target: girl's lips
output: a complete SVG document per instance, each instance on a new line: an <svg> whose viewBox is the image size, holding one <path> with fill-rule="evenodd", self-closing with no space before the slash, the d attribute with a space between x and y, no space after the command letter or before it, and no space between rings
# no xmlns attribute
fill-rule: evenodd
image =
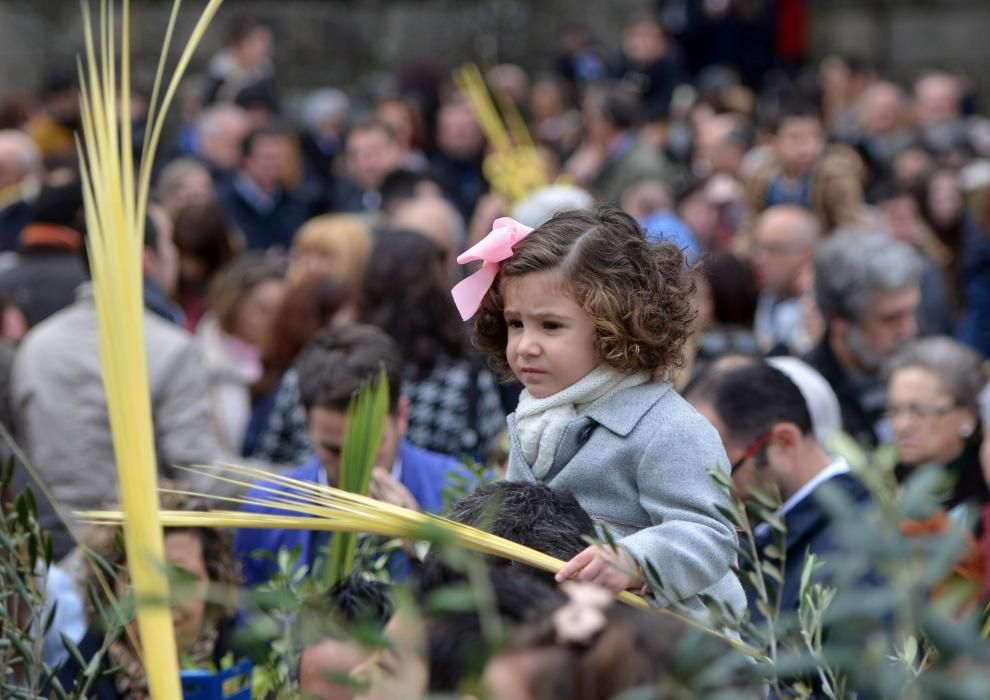
<svg viewBox="0 0 990 700"><path fill-rule="evenodd" d="M524 374L538 375L539 374L545 374L544 371L532 368L524 368L520 371Z"/></svg>

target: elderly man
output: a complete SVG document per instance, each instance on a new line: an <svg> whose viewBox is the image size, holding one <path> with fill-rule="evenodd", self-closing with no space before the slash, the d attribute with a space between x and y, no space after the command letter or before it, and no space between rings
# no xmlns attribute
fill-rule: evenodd
<svg viewBox="0 0 990 700"><path fill-rule="evenodd" d="M249 130L249 120L245 111L239 107L227 104L217 104L202 113L197 124L196 129L198 154L210 171L215 183L219 184L229 179L241 164L242 152L242 143Z"/></svg>
<svg viewBox="0 0 990 700"><path fill-rule="evenodd" d="M879 368L903 343L915 337L918 331L917 314L921 299L920 282L923 262L909 244L894 240L883 232L849 229L835 234L821 244L815 259L815 296L819 310L826 324L825 337L804 359L830 382L840 402L844 430L855 438L874 444L890 436L882 418L887 398Z"/></svg>
<svg viewBox="0 0 990 700"><path fill-rule="evenodd" d="M42 167L41 155L31 138L19 130L0 130L0 251L11 251L17 248L19 234L31 219L31 203L35 197L40 186Z"/></svg>
<svg viewBox="0 0 990 700"><path fill-rule="evenodd" d="M753 240L753 260L755 276L760 290L755 326L757 336L766 348L786 353L810 350L805 321L805 294L809 292L813 279L813 254L819 235L818 221L808 210L796 205L777 205L764 211L756 221Z"/></svg>

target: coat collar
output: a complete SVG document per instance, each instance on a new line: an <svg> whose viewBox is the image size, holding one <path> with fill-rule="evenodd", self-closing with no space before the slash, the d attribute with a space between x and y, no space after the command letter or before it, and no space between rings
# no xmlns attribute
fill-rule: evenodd
<svg viewBox="0 0 990 700"><path fill-rule="evenodd" d="M669 382L654 380L613 394L592 405L585 415L615 434L623 437L628 436L643 417L672 387Z"/></svg>

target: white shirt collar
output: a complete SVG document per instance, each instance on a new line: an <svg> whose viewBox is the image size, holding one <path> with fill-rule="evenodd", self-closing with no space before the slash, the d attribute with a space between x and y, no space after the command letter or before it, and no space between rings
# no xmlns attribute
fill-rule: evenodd
<svg viewBox="0 0 990 700"><path fill-rule="evenodd" d="M782 518L813 493L818 487L827 481L837 476L851 472L848 464L843 458L838 457L808 481L785 501L776 514ZM757 524L753 531L757 537L763 536L769 528L768 524L764 522Z"/></svg>
<svg viewBox="0 0 990 700"><path fill-rule="evenodd" d="M784 516L801 502L813 493L818 486L836 476L850 472L849 464L842 458L838 457L813 477L786 500L778 512L778 515Z"/></svg>

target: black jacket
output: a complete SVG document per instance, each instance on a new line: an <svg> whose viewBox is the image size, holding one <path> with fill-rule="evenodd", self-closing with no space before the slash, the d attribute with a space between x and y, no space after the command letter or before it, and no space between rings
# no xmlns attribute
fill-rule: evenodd
<svg viewBox="0 0 990 700"><path fill-rule="evenodd" d="M821 374L833 389L837 397L841 413L843 430L858 441L874 446L881 442L876 432L876 425L883 417L884 406L869 408L863 406L858 392L851 378L835 356L829 344L829 336L827 332L821 342L804 357L804 361Z"/></svg>

